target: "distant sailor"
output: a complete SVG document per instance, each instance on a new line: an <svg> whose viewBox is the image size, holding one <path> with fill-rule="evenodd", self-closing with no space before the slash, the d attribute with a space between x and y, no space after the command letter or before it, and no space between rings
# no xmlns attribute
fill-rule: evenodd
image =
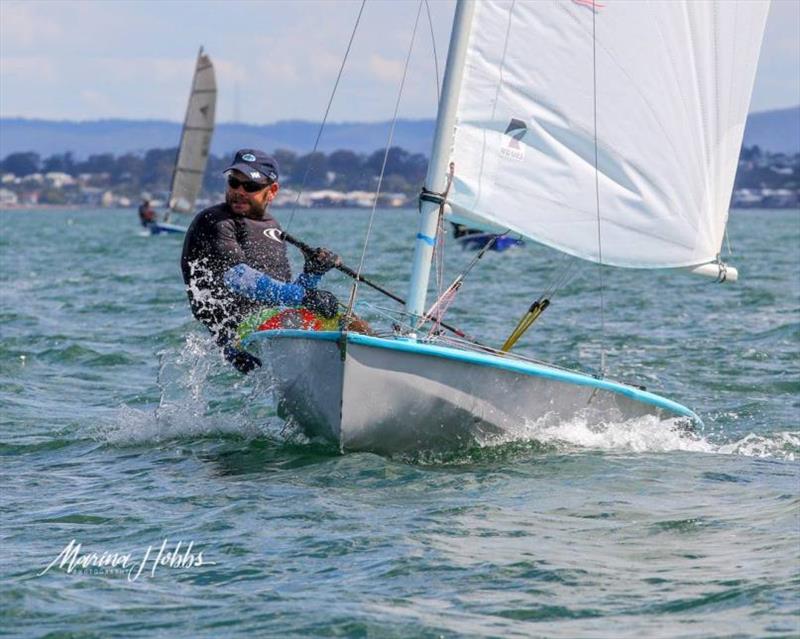
<svg viewBox="0 0 800 639"><path fill-rule="evenodd" d="M227 182L225 201L202 211L195 217L186 234L181 261L182 272L193 315L211 331L230 363L242 373L247 373L261 365L260 360L237 346L235 340L237 326L248 316L261 307L303 307L328 319L336 316L338 301L332 293L316 289L323 274L340 264L340 258L327 249L319 248L306 255L303 273L293 281L285 244L280 234L280 225L267 209L279 191L279 168L274 158L259 150L243 149L236 153L233 163L225 171Z"/></svg>
<svg viewBox="0 0 800 639"><path fill-rule="evenodd" d="M156 221L156 212L151 208L149 199L144 199L141 205L139 206L138 211L140 222L142 226L147 227Z"/></svg>

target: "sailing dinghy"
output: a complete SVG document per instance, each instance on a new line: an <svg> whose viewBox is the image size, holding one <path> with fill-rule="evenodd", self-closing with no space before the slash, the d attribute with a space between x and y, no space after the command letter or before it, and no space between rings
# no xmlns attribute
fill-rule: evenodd
<svg viewBox="0 0 800 639"><path fill-rule="evenodd" d="M524 245L522 240L502 234L487 232L480 229L472 229L460 224L453 223L452 225L454 239L464 250L480 250L488 246L490 250L501 252L506 250Z"/></svg>
<svg viewBox="0 0 800 639"><path fill-rule="evenodd" d="M167 211L162 221L156 221L148 226L152 234L185 233L188 227L170 223L171 213L186 214L193 214L196 200L200 192L207 162L215 123L216 85L214 70L210 59L201 46L197 59L178 152L173 172Z"/></svg>
<svg viewBox="0 0 800 639"><path fill-rule="evenodd" d="M584 419L589 427L644 416L700 422L690 409L652 393L597 376L570 371L421 331L419 318L424 318L432 255L443 212L472 227L498 227L584 260L617 267L676 269L733 281L737 272L718 260L768 6L768 2L672 0L644 2L580 0L517 2L459 0L456 8L436 132L423 196L411 278L405 309L412 328L377 337L342 331L264 330L251 334L243 343L268 360L280 412L310 435L330 440L343 451L406 452L451 449L518 438L535 421Z"/></svg>

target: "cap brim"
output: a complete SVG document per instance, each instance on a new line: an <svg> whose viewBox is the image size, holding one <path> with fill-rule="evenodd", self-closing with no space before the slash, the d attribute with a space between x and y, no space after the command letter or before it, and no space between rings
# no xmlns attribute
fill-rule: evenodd
<svg viewBox="0 0 800 639"><path fill-rule="evenodd" d="M227 173L228 171L235 170L240 172L247 176L250 180L261 183L268 184L270 180L263 173L259 172L258 173L260 177L256 178L252 177L252 173L257 171L253 167L248 164L242 163L235 163L224 170L223 173Z"/></svg>

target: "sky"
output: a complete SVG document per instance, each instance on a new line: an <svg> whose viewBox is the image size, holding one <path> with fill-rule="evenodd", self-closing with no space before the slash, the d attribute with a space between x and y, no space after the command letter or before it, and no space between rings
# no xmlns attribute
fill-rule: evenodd
<svg viewBox="0 0 800 639"><path fill-rule="evenodd" d="M360 0L0 0L0 116L71 120L116 118L182 121L197 50L202 44L214 62L218 84L217 121L261 124L290 119L321 121L361 4ZM329 121L384 121L392 118L399 84L418 7L418 0L368 0L330 116ZM772 0L750 111L759 111L800 105L800 0ZM399 117L433 118L437 109L433 40L440 73L443 69L455 0L429 0L433 29L422 11Z"/></svg>

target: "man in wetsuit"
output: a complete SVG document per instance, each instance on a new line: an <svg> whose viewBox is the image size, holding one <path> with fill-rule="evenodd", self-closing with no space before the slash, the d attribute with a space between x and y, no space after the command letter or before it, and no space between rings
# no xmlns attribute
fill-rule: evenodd
<svg viewBox="0 0 800 639"><path fill-rule="evenodd" d="M335 316L338 302L331 293L315 288L323 274L340 263L339 257L325 249L319 248L305 255L304 272L291 282L291 270L279 224L267 209L278 192L278 165L274 158L259 150L243 149L236 153L233 163L225 171L227 182L225 201L202 211L195 217L186 234L181 261L182 272L192 312L212 333L228 361L243 374L262 364L256 357L233 345L232 341L237 325L250 313L263 306L302 306L329 318Z"/></svg>

